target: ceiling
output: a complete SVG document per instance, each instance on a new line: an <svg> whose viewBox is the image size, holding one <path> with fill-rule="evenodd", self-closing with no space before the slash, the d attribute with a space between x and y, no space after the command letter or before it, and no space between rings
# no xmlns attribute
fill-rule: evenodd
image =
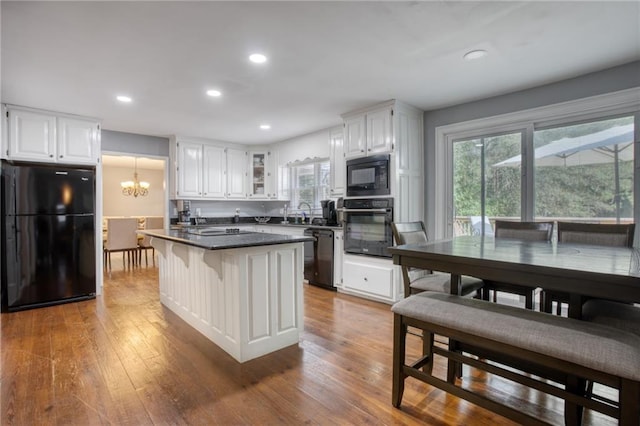
<svg viewBox="0 0 640 426"><path fill-rule="evenodd" d="M640 59L640 1L468 2L448 1L402 2L205 2L61 2L1 1L1 55L2 101L17 104L101 118L104 129L158 136L182 135L253 144L272 143L340 124L340 114L389 99L399 99L426 111L546 84ZM478 60L465 62L462 54L474 49L485 49L490 55ZM263 52L269 60L257 66L247 60L249 53ZM223 95L215 99L204 94L207 89L219 89ZM123 93L134 99L125 105L114 98ZM267 132L257 127L266 122L273 126Z"/></svg>

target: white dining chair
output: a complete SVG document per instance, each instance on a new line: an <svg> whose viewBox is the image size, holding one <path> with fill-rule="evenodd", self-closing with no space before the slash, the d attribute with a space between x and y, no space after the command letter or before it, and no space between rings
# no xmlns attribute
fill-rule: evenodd
<svg viewBox="0 0 640 426"><path fill-rule="evenodd" d="M106 238L104 242L104 260L108 270L110 272L112 268L111 261L111 252L123 252L123 269L125 266L125 257L127 257L127 261L129 265L137 263L137 257L138 245L137 232L138 220L135 218L111 218L107 220L107 227Z"/></svg>

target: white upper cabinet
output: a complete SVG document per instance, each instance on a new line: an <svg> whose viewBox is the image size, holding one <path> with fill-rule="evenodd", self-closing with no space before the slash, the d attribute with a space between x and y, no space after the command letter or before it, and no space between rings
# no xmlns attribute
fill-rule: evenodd
<svg viewBox="0 0 640 426"><path fill-rule="evenodd" d="M4 112L7 124L6 140L3 140L3 158L18 160L55 163L80 164L97 164L100 154L100 123L94 119L58 114L51 112L5 105Z"/></svg>
<svg viewBox="0 0 640 426"><path fill-rule="evenodd" d="M249 153L249 191L248 196L252 199L270 199L277 198L277 179L275 168L275 162L271 151L253 151Z"/></svg>
<svg viewBox="0 0 640 426"><path fill-rule="evenodd" d="M366 156L366 141L365 137L366 119L365 115L359 115L354 117L344 118L344 156L350 157Z"/></svg>
<svg viewBox="0 0 640 426"><path fill-rule="evenodd" d="M330 177L330 193L332 197L338 197L344 194L346 170L346 166L344 150L344 137L342 129L337 129L330 132L330 168L331 172Z"/></svg>
<svg viewBox="0 0 640 426"><path fill-rule="evenodd" d="M247 165L247 151L233 148L228 146L202 140L172 137L170 154L172 166L170 170L171 196L177 199L242 199L247 197L246 183Z"/></svg>
<svg viewBox="0 0 640 426"><path fill-rule="evenodd" d="M232 148L226 148L227 175L227 189L226 198L233 199L240 199L247 198L246 180L247 176L247 152L243 150Z"/></svg>
<svg viewBox="0 0 640 426"><path fill-rule="evenodd" d="M351 113L343 115L344 125L344 152L346 158L353 158L380 153L393 152L393 108L388 105L376 109L355 113Z"/></svg>
<svg viewBox="0 0 640 426"><path fill-rule="evenodd" d="M196 143L192 143L185 141L181 141L177 143L177 196L184 198L197 198L201 197L203 192L202 177L203 164L202 159L203 148L202 144Z"/></svg>
<svg viewBox="0 0 640 426"><path fill-rule="evenodd" d="M376 111L370 112L366 114L366 135L367 155L379 153L391 152L393 148L393 144L392 121L393 111L390 106Z"/></svg>
<svg viewBox="0 0 640 426"><path fill-rule="evenodd" d="M220 146L212 146L204 145L203 148L203 193L203 197L212 198L224 198L226 186L226 157L225 148Z"/></svg>

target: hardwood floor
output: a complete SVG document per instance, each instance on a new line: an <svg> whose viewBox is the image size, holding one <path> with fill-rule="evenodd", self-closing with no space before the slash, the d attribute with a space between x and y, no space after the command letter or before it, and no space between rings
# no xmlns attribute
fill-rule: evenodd
<svg viewBox="0 0 640 426"><path fill-rule="evenodd" d="M408 379L401 411L391 406L392 315L389 306L305 285L305 326L299 344L243 364L238 363L160 304L158 295L157 269L150 266L124 270L115 268L109 276L105 274L104 295L94 300L1 315L1 410L0 425L76 425L257 424L266 425L301 424L508 425L513 423L481 408L412 379ZM474 375L465 370L463 379L471 387L490 390L494 394L552 423L562 424L562 406L559 402L495 377ZM585 424L614 424L613 420L587 413ZM418 337L412 337L408 353L417 355L421 347ZM435 369L444 377L444 362L436 359ZM121 262L114 259L113 265L121 268Z"/></svg>

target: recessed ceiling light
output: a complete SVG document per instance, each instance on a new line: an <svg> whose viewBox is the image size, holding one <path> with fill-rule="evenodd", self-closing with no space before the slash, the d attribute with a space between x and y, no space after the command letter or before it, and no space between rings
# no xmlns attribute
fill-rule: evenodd
<svg viewBox="0 0 640 426"><path fill-rule="evenodd" d="M466 60L473 60L482 58L488 55L488 52L485 50L478 49L480 50L473 50L466 53L463 57Z"/></svg>
<svg viewBox="0 0 640 426"><path fill-rule="evenodd" d="M267 130L271 129L271 125L264 123L266 124L262 124L258 127L263 130Z"/></svg>
<svg viewBox="0 0 640 426"><path fill-rule="evenodd" d="M119 95L115 98L119 101L124 103L128 103L132 102L132 98L128 96L123 95Z"/></svg>
<svg viewBox="0 0 640 426"><path fill-rule="evenodd" d="M252 62L260 64L265 62L267 61L267 57L265 55L257 53L253 54L252 53L249 57L249 60Z"/></svg>
<svg viewBox="0 0 640 426"><path fill-rule="evenodd" d="M214 97L220 97L222 93L220 91L216 90L207 90L206 94L209 96Z"/></svg>

